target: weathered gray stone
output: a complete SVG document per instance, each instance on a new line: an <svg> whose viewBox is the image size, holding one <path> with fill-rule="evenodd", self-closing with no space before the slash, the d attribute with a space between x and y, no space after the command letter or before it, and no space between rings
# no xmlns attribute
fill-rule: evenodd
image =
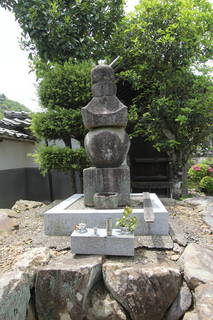
<svg viewBox="0 0 213 320"><path fill-rule="evenodd" d="M119 167L123 162L126 157L130 145L129 138L127 134L123 128L106 127L106 128L94 129L88 132L85 138L84 144L87 153L94 166L98 168L108 168Z"/></svg>
<svg viewBox="0 0 213 320"><path fill-rule="evenodd" d="M177 243L174 243L173 251L177 253L183 254L182 253L184 250L184 248Z"/></svg>
<svg viewBox="0 0 213 320"><path fill-rule="evenodd" d="M0 278L0 320L21 320L25 319L30 298L30 287L28 282L28 278L23 272L17 271L6 273L7 274L2 274Z"/></svg>
<svg viewBox="0 0 213 320"><path fill-rule="evenodd" d="M127 124L128 120L128 112L127 107L122 104L116 96L106 96L102 97L95 97L91 100L87 106L81 109L84 126L89 129L101 127L116 127L125 128Z"/></svg>
<svg viewBox="0 0 213 320"><path fill-rule="evenodd" d="M34 304L33 304L31 300L30 302L27 309L26 319L24 320L37 320L35 308Z"/></svg>
<svg viewBox="0 0 213 320"><path fill-rule="evenodd" d="M112 298L108 291L106 290L102 281L101 280L91 293L89 299L86 314L86 320L126 320L127 318L124 311L122 307L116 300Z"/></svg>
<svg viewBox="0 0 213 320"><path fill-rule="evenodd" d="M163 319L164 314L176 297L182 282L179 270L176 266L166 264L149 264L145 265L140 262L133 264L124 263L111 260L112 261L106 261L103 266L103 277L106 286L116 300L129 312L131 319L136 320L146 319L147 320L159 320Z"/></svg>
<svg viewBox="0 0 213 320"><path fill-rule="evenodd" d="M0 213L0 232L9 232L13 230L18 228L19 224L17 219L14 219L7 216L9 215L2 213Z"/></svg>
<svg viewBox="0 0 213 320"><path fill-rule="evenodd" d="M116 209L118 206L118 193L106 192L104 193L95 193L93 199L94 201L94 205L96 209Z"/></svg>
<svg viewBox="0 0 213 320"><path fill-rule="evenodd" d="M198 316L197 312L193 311L189 311L191 312L186 312L183 318L183 320L200 320L198 317Z"/></svg>
<svg viewBox="0 0 213 320"><path fill-rule="evenodd" d="M194 288L203 283L205 283L213 281L213 250L191 243L186 248L181 257L182 260L183 258L184 275L185 279L188 284L190 288L194 289Z"/></svg>
<svg viewBox="0 0 213 320"><path fill-rule="evenodd" d="M83 173L84 181L84 202L86 206L94 207L94 194L97 193L111 192L118 193L118 206L125 206L129 204L130 200L130 175L129 166L124 165L116 168L97 168L93 167L84 169Z"/></svg>
<svg viewBox="0 0 213 320"><path fill-rule="evenodd" d="M19 218L20 216L21 215L17 214L17 212L11 209L0 209L0 216L2 215L6 215L10 218Z"/></svg>
<svg viewBox="0 0 213 320"><path fill-rule="evenodd" d="M14 263L13 269L18 270L19 270L26 273L28 278L29 284L32 287L34 284L35 276L35 272L38 267L46 265L50 260L50 259L53 255L53 251L48 248L43 247L39 248L33 248L29 251L26 252L21 255L15 264Z"/></svg>
<svg viewBox="0 0 213 320"><path fill-rule="evenodd" d="M38 270L35 289L36 295L36 308L39 320L68 319L76 319L81 320L85 315L85 306L89 292L101 275L101 259L97 257L77 258L72 255L69 255L58 258L47 266Z"/></svg>
<svg viewBox="0 0 213 320"><path fill-rule="evenodd" d="M184 281L183 284L178 295L173 303L169 309L166 315L165 320L177 320L181 319L181 318L190 307L192 303L192 295L186 283Z"/></svg>
<svg viewBox="0 0 213 320"><path fill-rule="evenodd" d="M115 79L114 72L114 70L107 65L101 64L103 65L98 65L95 67L93 69L91 73L91 78L93 83L97 83L101 81L112 81L112 83Z"/></svg>
<svg viewBox="0 0 213 320"><path fill-rule="evenodd" d="M134 234L121 234L121 231L118 229L112 229L112 236L107 236L106 229L97 229L97 235L95 235L93 229L88 228L86 233L80 233L75 230L71 235L71 249L72 253L81 254L89 254L104 255L127 256L134 256Z"/></svg>
<svg viewBox="0 0 213 320"><path fill-rule="evenodd" d="M198 313L199 319L200 320L213 320L213 281L212 283L204 284L203 284L199 286L195 289L195 298L196 312Z"/></svg>
<svg viewBox="0 0 213 320"><path fill-rule="evenodd" d="M115 95L117 90L116 85L110 81L100 81L100 82L93 85L92 87L92 91L93 97L111 96Z"/></svg>
<svg viewBox="0 0 213 320"><path fill-rule="evenodd" d="M190 198L182 200L182 201L180 202L185 203L192 206L204 206L210 202L208 201L212 202L213 198L213 197L205 196L199 196L191 198Z"/></svg>
<svg viewBox="0 0 213 320"><path fill-rule="evenodd" d="M166 249L168 250L173 248L173 242L170 236L151 235L148 235L144 236L136 236L135 239L135 248L143 247L153 249Z"/></svg>
<svg viewBox="0 0 213 320"><path fill-rule="evenodd" d="M175 223L174 222L170 216L169 223L169 233L174 241L178 243L180 245L185 247L186 246L188 241L187 240L184 233L183 234L183 230Z"/></svg>
<svg viewBox="0 0 213 320"><path fill-rule="evenodd" d="M32 209L43 206L44 204L41 202L25 200L18 200L20 201L16 201L16 202L12 208L12 210L15 210L16 212L20 212Z"/></svg>

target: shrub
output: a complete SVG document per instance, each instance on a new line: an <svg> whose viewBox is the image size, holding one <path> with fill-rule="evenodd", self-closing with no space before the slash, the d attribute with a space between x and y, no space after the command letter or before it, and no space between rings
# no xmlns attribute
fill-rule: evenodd
<svg viewBox="0 0 213 320"><path fill-rule="evenodd" d="M82 171L85 167L89 167L90 163L84 148L74 149L67 147L62 148L58 146L45 146L41 145L37 147L36 152L32 155L35 160L35 162L39 164L40 170L44 176L49 170L54 169L61 170L64 172L70 172L71 169L76 170Z"/></svg>
<svg viewBox="0 0 213 320"><path fill-rule="evenodd" d="M193 182L200 182L200 181L203 177L211 175L211 174L213 171L213 170L209 165L205 164L195 164L189 169L188 174L190 178Z"/></svg>
<svg viewBox="0 0 213 320"><path fill-rule="evenodd" d="M200 188L201 188L208 194L213 194L213 177L209 176L206 176L202 178L199 184Z"/></svg>

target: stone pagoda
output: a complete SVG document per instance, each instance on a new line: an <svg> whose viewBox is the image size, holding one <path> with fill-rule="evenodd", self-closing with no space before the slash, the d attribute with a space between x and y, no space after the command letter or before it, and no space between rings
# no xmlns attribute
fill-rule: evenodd
<svg viewBox="0 0 213 320"><path fill-rule="evenodd" d="M84 186L84 202L86 206L94 207L94 198L97 194L106 196L115 193L118 198L118 206L125 206L129 204L130 198L130 173L129 168L125 162L130 145L130 141L125 129L127 125L128 117L128 111L126 106L122 104L120 100L116 97L116 87L114 73L113 69L107 65L98 65L91 71L92 83L92 90L93 98L82 110L82 114L84 126L89 130L85 138L85 148L89 158L94 166L84 170L83 176Z"/></svg>

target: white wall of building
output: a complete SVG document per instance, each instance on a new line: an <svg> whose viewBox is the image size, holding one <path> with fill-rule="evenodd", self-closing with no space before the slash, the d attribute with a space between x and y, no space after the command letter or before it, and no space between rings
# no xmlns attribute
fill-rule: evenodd
<svg viewBox="0 0 213 320"><path fill-rule="evenodd" d="M14 169L21 168L25 168L38 167L38 165L34 162L33 158L28 156L29 153L33 153L35 147L34 143L27 142L23 141L5 140L4 140L0 142L0 170Z"/></svg>

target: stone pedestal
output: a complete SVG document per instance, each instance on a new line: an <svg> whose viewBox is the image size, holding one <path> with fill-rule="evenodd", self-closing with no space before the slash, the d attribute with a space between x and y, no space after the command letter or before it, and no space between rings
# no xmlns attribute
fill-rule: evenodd
<svg viewBox="0 0 213 320"><path fill-rule="evenodd" d="M87 227L91 228L95 227L100 228L106 228L106 219L112 218L114 227L116 221L122 217L124 209L123 208L113 209L99 209L79 206L77 203L83 196L82 194L75 194L49 210L44 215L44 230L46 235L61 236L69 236L77 224L86 223ZM159 199L155 194L150 194L155 219L153 223L146 223L144 216L144 207L134 208L133 210L133 214L137 219L137 226L135 232L134 231L135 236L152 235L168 235L169 228L168 221L168 212ZM132 200L139 198L142 198L143 194L130 194ZM73 204L75 208L72 207Z"/></svg>
<svg viewBox="0 0 213 320"><path fill-rule="evenodd" d="M121 231L118 229L112 229L112 236L107 236L106 229L97 229L97 235L94 235L94 230L90 228L85 233L81 233L74 231L71 235L71 249L72 253L81 254L111 255L122 256L134 256L134 234L121 234Z"/></svg>
<svg viewBox="0 0 213 320"><path fill-rule="evenodd" d="M93 198L95 193L99 193L110 192L118 193L118 206L125 206L129 204L130 198L130 177L129 166L124 165L116 168L98 168L92 167L85 169L83 173L84 185L84 202L86 206L94 206Z"/></svg>

